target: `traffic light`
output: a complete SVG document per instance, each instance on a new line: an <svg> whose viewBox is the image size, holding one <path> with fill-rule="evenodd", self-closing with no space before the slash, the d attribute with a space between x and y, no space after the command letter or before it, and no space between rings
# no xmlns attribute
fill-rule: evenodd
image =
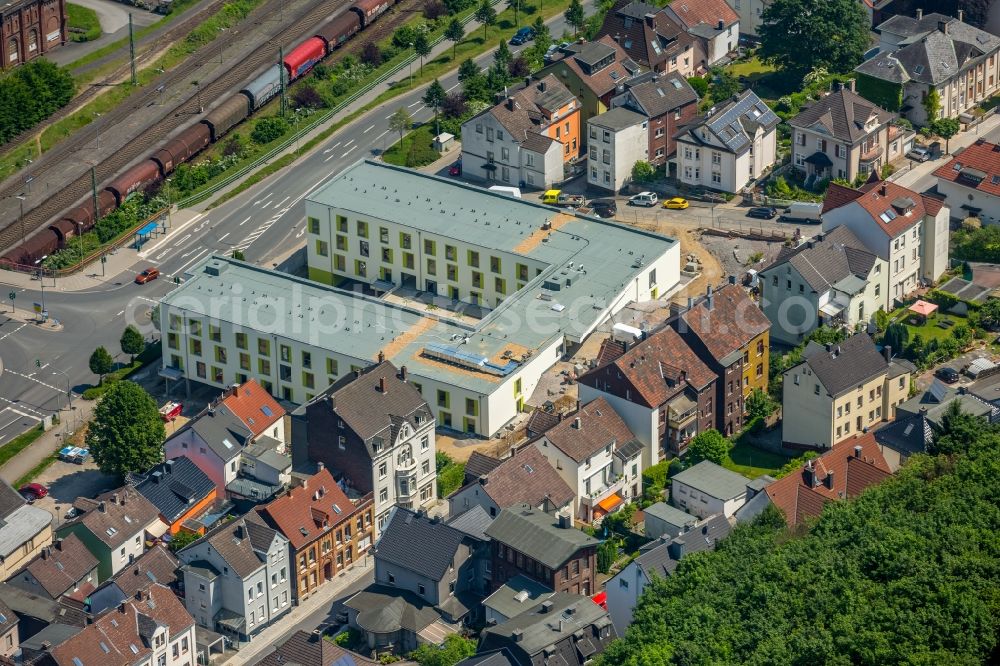
<svg viewBox="0 0 1000 666"><path fill-rule="evenodd" d="M41 365L40 359L36 359L35 362L35 366L40 369Z"/></svg>

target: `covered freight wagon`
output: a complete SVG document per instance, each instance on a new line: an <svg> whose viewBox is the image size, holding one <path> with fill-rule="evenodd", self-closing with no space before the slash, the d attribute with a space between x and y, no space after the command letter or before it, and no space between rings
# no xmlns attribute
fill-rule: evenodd
<svg viewBox="0 0 1000 666"><path fill-rule="evenodd" d="M150 158L130 168L111 181L104 189L115 196L119 207L130 194L143 190L150 185L162 179L159 165Z"/></svg>
<svg viewBox="0 0 1000 666"><path fill-rule="evenodd" d="M358 13L362 21L362 28L368 25L393 6L390 0L358 0L350 9Z"/></svg>
<svg viewBox="0 0 1000 666"><path fill-rule="evenodd" d="M69 239L81 232L79 226L69 219L63 218L50 225L48 229L52 231L56 236L57 242L59 248L64 248Z"/></svg>
<svg viewBox="0 0 1000 666"><path fill-rule="evenodd" d="M295 80L306 73L327 54L325 41L317 37L311 37L295 48L285 57L283 62L288 72L289 80Z"/></svg>
<svg viewBox="0 0 1000 666"><path fill-rule="evenodd" d="M0 259L0 263L10 263L30 266L42 257L54 253L58 248L58 236L50 229L46 228L37 234L28 238L26 242L10 250Z"/></svg>
<svg viewBox="0 0 1000 666"><path fill-rule="evenodd" d="M184 130L176 137L165 144L162 148L152 155L151 159L160 165L161 174L165 177L171 173L182 163L188 160L209 145L211 136L208 126L199 122Z"/></svg>
<svg viewBox="0 0 1000 666"><path fill-rule="evenodd" d="M361 29L362 25L359 13L351 11L346 11L319 29L316 34L320 39L324 40L327 46L327 52L331 52L336 48L346 41Z"/></svg>
<svg viewBox="0 0 1000 666"><path fill-rule="evenodd" d="M281 84L281 77L284 70L282 66L275 64L251 82L243 89L239 91L248 97L252 111L258 109L280 92Z"/></svg>
<svg viewBox="0 0 1000 666"><path fill-rule="evenodd" d="M210 129L212 143L216 142L232 128L247 118L250 112L250 103L248 97L243 94L235 94L210 112L201 121Z"/></svg>

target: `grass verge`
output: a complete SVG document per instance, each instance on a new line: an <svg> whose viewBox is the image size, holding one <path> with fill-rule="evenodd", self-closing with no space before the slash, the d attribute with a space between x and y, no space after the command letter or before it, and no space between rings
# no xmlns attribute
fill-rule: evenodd
<svg viewBox="0 0 1000 666"><path fill-rule="evenodd" d="M103 32L96 12L92 9L71 3L66 3L67 20L71 41L78 42L92 41L98 39Z"/></svg>
<svg viewBox="0 0 1000 666"><path fill-rule="evenodd" d="M35 428L16 437L7 444L0 448L0 466L5 464L20 453L29 446L42 435L43 431L42 426L40 425Z"/></svg>
<svg viewBox="0 0 1000 666"><path fill-rule="evenodd" d="M413 168L430 164L440 158L440 153L433 149L434 129L432 122L420 126L395 143L382 156L384 161L391 164Z"/></svg>
<svg viewBox="0 0 1000 666"><path fill-rule="evenodd" d="M35 479L51 465L57 460L59 456L58 451L54 451L47 456L30 470L18 479L13 484L16 489L27 483L31 482Z"/></svg>
<svg viewBox="0 0 1000 666"><path fill-rule="evenodd" d="M91 386L83 391L82 398L86 400L95 400L102 396L115 382L127 379L134 373L146 365L160 359L162 349L160 342L148 346L131 364L124 364L112 372L104 376L103 381L100 385Z"/></svg>

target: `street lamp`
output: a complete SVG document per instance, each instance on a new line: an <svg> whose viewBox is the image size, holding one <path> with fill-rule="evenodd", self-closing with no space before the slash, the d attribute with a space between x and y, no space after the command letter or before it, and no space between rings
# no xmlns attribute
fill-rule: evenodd
<svg viewBox="0 0 1000 666"><path fill-rule="evenodd" d="M38 267L38 271L41 293L41 311L40 316L46 312L44 301L44 269L41 264L46 259L48 255L44 255L33 263Z"/></svg>
<svg viewBox="0 0 1000 666"><path fill-rule="evenodd" d="M96 151L99 152L100 150L100 127L96 119L101 117L102 114L98 113L94 113L94 117L96 137Z"/></svg>
<svg viewBox="0 0 1000 666"><path fill-rule="evenodd" d="M51 373L54 375L59 374L65 377L66 381L68 402L68 409L71 410L73 409L72 401L72 397L71 382L69 376L63 371L55 370Z"/></svg>
<svg viewBox="0 0 1000 666"><path fill-rule="evenodd" d="M413 60L411 59L409 63L409 86L412 87L412 68ZM413 42L409 43L409 48L411 49L415 46Z"/></svg>
<svg viewBox="0 0 1000 666"><path fill-rule="evenodd" d="M20 215L19 220L21 228L22 234L22 245L26 243L26 232L24 224L24 201L27 197L23 194L19 194L15 197L19 200L20 208Z"/></svg>

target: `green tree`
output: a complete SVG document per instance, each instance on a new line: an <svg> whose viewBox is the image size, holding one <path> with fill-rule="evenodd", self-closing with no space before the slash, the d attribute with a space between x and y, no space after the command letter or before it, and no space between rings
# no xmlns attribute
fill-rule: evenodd
<svg viewBox="0 0 1000 666"><path fill-rule="evenodd" d="M720 465L725 461L732 444L720 433L714 429L709 429L699 433L694 437L689 445L687 455L691 465L706 460Z"/></svg>
<svg viewBox="0 0 1000 666"><path fill-rule="evenodd" d="M231 255L233 259L241 261L245 261L245 255L243 251L238 249L234 249Z"/></svg>
<svg viewBox="0 0 1000 666"><path fill-rule="evenodd" d="M420 60L419 73L422 74L422 69L424 62L424 58L431 53L431 45L426 31L419 31L415 37L413 44L414 51L419 56Z"/></svg>
<svg viewBox="0 0 1000 666"><path fill-rule="evenodd" d="M515 27L520 27L519 18L520 0L507 0L508 7L514 9L515 23Z"/></svg>
<svg viewBox="0 0 1000 666"><path fill-rule="evenodd" d="M875 312L875 320L876 330L880 333L884 333L890 322L890 315L884 310L880 309Z"/></svg>
<svg viewBox="0 0 1000 666"><path fill-rule="evenodd" d="M1000 329L1000 299L990 298L979 308L980 324L988 330L994 331Z"/></svg>
<svg viewBox="0 0 1000 666"><path fill-rule="evenodd" d="M469 79L482 74L481 68L471 59L466 59L459 66L458 78L459 82L464 82Z"/></svg>
<svg viewBox="0 0 1000 666"><path fill-rule="evenodd" d="M882 339L883 345L888 345L897 353L903 353L907 347L909 340L909 330L901 321L888 325Z"/></svg>
<svg viewBox="0 0 1000 666"><path fill-rule="evenodd" d="M734 75L729 70L713 69L713 74L709 88L712 101L715 103L722 103L730 99L740 91L740 84Z"/></svg>
<svg viewBox="0 0 1000 666"><path fill-rule="evenodd" d="M597 567L599 572L603 574L609 573L618 556L618 547L616 538L609 538L601 543L598 547L597 552Z"/></svg>
<svg viewBox="0 0 1000 666"><path fill-rule="evenodd" d="M855 0L775 0L764 10L759 34L762 43L758 54L765 61L776 65L787 73L800 78L813 69L822 67L831 72L844 73L852 71L861 62L870 42L870 22L862 5ZM818 47L816 38L822 34L822 46Z"/></svg>
<svg viewBox="0 0 1000 666"><path fill-rule="evenodd" d="M412 128L412 118L405 108L400 107L392 114L389 120L389 130L399 132L401 148L403 139L404 133Z"/></svg>
<svg viewBox="0 0 1000 666"><path fill-rule="evenodd" d="M688 82L695 91L699 98L703 98L707 95L709 88L709 83L702 77L695 76L687 79Z"/></svg>
<svg viewBox="0 0 1000 666"><path fill-rule="evenodd" d="M940 428L935 432L931 446L932 452L948 455L967 452L970 445L982 437L991 427L984 418L964 411L959 400L955 398L946 408L941 418Z"/></svg>
<svg viewBox="0 0 1000 666"><path fill-rule="evenodd" d="M954 137L960 130L960 124L958 120L954 118L941 118L934 121L931 126L932 131L938 136L946 140L946 147L945 152L950 154L950 138Z"/></svg>
<svg viewBox="0 0 1000 666"><path fill-rule="evenodd" d="M759 388L754 388L750 395L747 397L745 407L751 421L758 418L765 419L771 415L777 406L767 393Z"/></svg>
<svg viewBox="0 0 1000 666"><path fill-rule="evenodd" d="M103 384L103 377L112 371L113 367L113 359L105 347L99 346L91 355L88 363L90 371L94 374L99 376L99 384Z"/></svg>
<svg viewBox="0 0 1000 666"><path fill-rule="evenodd" d="M508 67L513 58L513 56L505 40L501 40L498 47L494 53L494 63L499 65L505 69Z"/></svg>
<svg viewBox="0 0 1000 666"><path fill-rule="evenodd" d="M251 140L260 145L265 145L281 137L289 128L288 122L284 118L278 117L268 117L259 119L256 124L250 135Z"/></svg>
<svg viewBox="0 0 1000 666"><path fill-rule="evenodd" d="M84 441L102 472L122 477L131 472L144 472L161 460L165 435L164 425L154 400L142 387L132 381L120 381L114 383L101 398L96 407Z"/></svg>
<svg viewBox="0 0 1000 666"><path fill-rule="evenodd" d="M497 14L490 1L491 0L482 0L474 15L475 19L484 27L484 42L486 41L488 28L496 24L497 20Z"/></svg>
<svg viewBox="0 0 1000 666"><path fill-rule="evenodd" d="M415 650L408 655L409 659L415 661L422 666L452 666L476 653L477 644L474 640L463 637L457 634L450 634L444 641L443 645L438 645L427 643L422 644Z"/></svg>
<svg viewBox="0 0 1000 666"><path fill-rule="evenodd" d="M579 30L585 25L585 12L580 0L571 0L564 14L566 22L574 28L574 37L578 36Z"/></svg>
<svg viewBox="0 0 1000 666"><path fill-rule="evenodd" d="M123 332L120 341L120 346L123 353L130 356L130 364L134 361L136 356L140 354L144 351L146 345L145 340L139 330L133 325L128 325Z"/></svg>
<svg viewBox="0 0 1000 666"><path fill-rule="evenodd" d="M646 183L654 181L655 171L655 167L645 160L639 160L633 165L631 173L632 179L638 183Z"/></svg>
<svg viewBox="0 0 1000 666"><path fill-rule="evenodd" d="M463 24L458 19L453 17L445 30L444 37L453 43L453 61L457 56L457 46L463 39L465 35L465 30Z"/></svg>
<svg viewBox="0 0 1000 666"><path fill-rule="evenodd" d="M931 87L924 99L922 103L926 113L928 124L933 124L933 122L939 118L941 108L940 99L940 95L935 87Z"/></svg>
<svg viewBox="0 0 1000 666"><path fill-rule="evenodd" d="M434 110L437 134L440 134L440 127L438 123L440 110L447 95L445 90L437 78L428 87L425 94L422 99L423 103L430 108Z"/></svg>

